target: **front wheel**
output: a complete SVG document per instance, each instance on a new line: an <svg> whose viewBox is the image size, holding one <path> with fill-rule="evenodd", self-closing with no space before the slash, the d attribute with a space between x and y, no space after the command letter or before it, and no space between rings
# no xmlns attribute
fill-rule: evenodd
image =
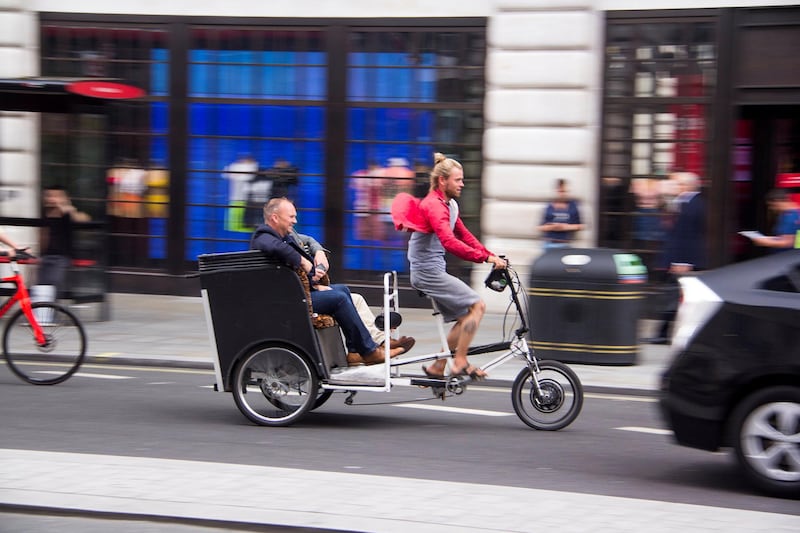
<svg viewBox="0 0 800 533"><path fill-rule="evenodd" d="M20 308L8 321L3 332L3 350L5 358L11 371L26 382L39 385L51 385L63 382L75 373L82 363L86 352L86 336L82 325L72 313L60 305L50 302L38 302L32 304L33 316L43 330L45 341L42 345L36 339L30 321Z"/></svg>
<svg viewBox="0 0 800 533"><path fill-rule="evenodd" d="M316 405L320 389L317 376L306 357L289 348L280 346L270 346L256 349L244 357L238 364L234 373L233 392L235 403L240 410L248 419L257 424L267 426L286 426L292 424Z"/></svg>
<svg viewBox="0 0 800 533"><path fill-rule="evenodd" d="M747 478L758 488L773 495L784 497L800 497L800 388L788 386L777 386L758 391L744 399L733 412L732 419L733 441L737 459Z"/></svg>
<svg viewBox="0 0 800 533"><path fill-rule="evenodd" d="M583 389L580 380L571 368L559 361L539 361L539 373L534 376L528 368L523 369L514 381L512 388L512 402L515 412L523 422L534 429L551 431L560 430L573 422L581 412L583 401ZM538 383L538 391L535 385L534 378Z"/></svg>

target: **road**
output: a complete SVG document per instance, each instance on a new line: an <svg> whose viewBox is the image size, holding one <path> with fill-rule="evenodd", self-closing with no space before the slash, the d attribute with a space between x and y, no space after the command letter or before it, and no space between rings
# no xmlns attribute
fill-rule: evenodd
<svg viewBox="0 0 800 533"><path fill-rule="evenodd" d="M0 367L0 448L7 449L201 461L481 484L622 497L794 515L800 515L797 502L765 497L753 493L741 480L728 454L715 454L674 446L660 421L654 396L587 393L582 414L572 426L557 432L540 432L526 427L513 412L507 387L473 386L463 396L431 401L426 390L404 387L390 393L359 393L353 406L344 405L344 394L336 394L323 406L290 428L265 428L252 425L237 411L231 395L211 391L212 375L209 371L159 368L85 365L80 374L55 387L36 387L19 382L6 368Z"/></svg>

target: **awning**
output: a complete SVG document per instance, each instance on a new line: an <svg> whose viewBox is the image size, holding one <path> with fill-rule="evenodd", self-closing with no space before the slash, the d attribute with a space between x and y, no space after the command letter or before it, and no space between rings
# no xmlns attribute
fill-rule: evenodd
<svg viewBox="0 0 800 533"><path fill-rule="evenodd" d="M0 110L42 112L69 112L75 108L90 105L98 106L113 100L132 99L139 98L145 95L145 91L137 87L127 84L123 80L111 78L70 78L31 77L27 78L0 79Z"/></svg>

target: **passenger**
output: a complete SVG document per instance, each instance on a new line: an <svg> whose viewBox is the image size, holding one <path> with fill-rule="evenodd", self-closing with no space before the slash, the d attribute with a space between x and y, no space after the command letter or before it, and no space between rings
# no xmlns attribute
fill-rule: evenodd
<svg viewBox="0 0 800 533"><path fill-rule="evenodd" d="M430 174L430 190L415 210L415 204L394 212L396 227L414 229L409 241L408 256L410 264L410 279L413 286L433 299L446 322L456 321L447 337L448 348L454 352L450 375L468 375L474 379L486 377L486 373L470 364L467 358L467 351L476 333L485 310L485 304L467 284L446 272L445 252L449 252L464 260L480 263L492 263L494 269L503 269L507 267L506 261L498 257L485 248L469 231L460 219L456 198L460 197L464 184L462 164L437 152L434 156L434 166ZM444 377L447 360L439 360L422 369L430 377ZM415 220L404 219L403 211Z"/></svg>
<svg viewBox="0 0 800 533"><path fill-rule="evenodd" d="M360 355L364 364L371 365L385 362L384 352L371 337L355 308L348 288L342 284L326 285L312 284L311 296L313 309L319 313L332 315L338 323L344 335L348 352ZM307 272L312 279L313 261L305 255L290 233L297 220L296 210L292 202L285 198L273 198L264 205L264 223L256 229L251 239L250 248L260 250L294 268L300 268ZM390 357L395 357L405 352L405 348L401 347L390 348Z"/></svg>
<svg viewBox="0 0 800 533"><path fill-rule="evenodd" d="M293 228L290 233L296 242L300 244L305 252L313 258L314 268L313 282L319 282L325 274L329 274L329 264L325 248L315 239L309 235L297 233ZM382 347L385 341L385 331L375 326L375 316L363 296L357 293L350 293L356 310L375 343ZM402 336L397 339L390 338L390 348L404 347L406 353L415 345L415 338L408 336ZM363 364L361 356L356 353L349 353L347 362L352 366Z"/></svg>

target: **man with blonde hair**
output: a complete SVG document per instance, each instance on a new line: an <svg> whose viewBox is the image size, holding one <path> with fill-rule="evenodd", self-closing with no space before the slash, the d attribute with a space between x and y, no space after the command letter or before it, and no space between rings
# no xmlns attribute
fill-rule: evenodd
<svg viewBox="0 0 800 533"><path fill-rule="evenodd" d="M463 168L459 162L436 152L434 156L434 166L430 174L430 191L418 206L393 207L393 217L397 229L410 229L414 231L409 241L408 255L412 286L423 292L435 302L445 321L455 322L447 337L448 347L453 353L453 362L450 369L452 375L468 375L475 379L486 377L486 373L470 364L467 358L467 351L485 312L485 304L474 290L461 280L446 272L445 252L449 252L464 260L480 263L491 263L494 269L506 269L506 262L485 248L466 227L460 218L456 200L461 194L464 184ZM440 378L445 375L446 361L440 360L422 369L429 377Z"/></svg>

